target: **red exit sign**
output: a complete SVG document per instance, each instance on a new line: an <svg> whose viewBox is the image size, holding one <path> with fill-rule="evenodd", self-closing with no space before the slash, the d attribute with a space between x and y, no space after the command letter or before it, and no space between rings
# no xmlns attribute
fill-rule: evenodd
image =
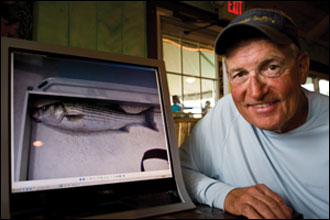
<svg viewBox="0 0 330 220"><path fill-rule="evenodd" d="M240 15L244 12L245 8L245 2L243 1L218 1L216 2L219 8L218 11L219 20L223 20L230 21L236 17Z"/></svg>
<svg viewBox="0 0 330 220"><path fill-rule="evenodd" d="M227 4L228 2L228 6L227 8L228 12L236 15L241 15L242 13L242 7L243 1L228 1Z"/></svg>

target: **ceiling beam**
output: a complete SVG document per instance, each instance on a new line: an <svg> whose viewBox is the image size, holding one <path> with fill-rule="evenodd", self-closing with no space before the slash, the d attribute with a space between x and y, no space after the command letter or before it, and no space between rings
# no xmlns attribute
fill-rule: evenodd
<svg viewBox="0 0 330 220"><path fill-rule="evenodd" d="M320 23L317 24L314 28L309 31L306 37L308 40L312 40L320 38L329 28L329 14L325 16Z"/></svg>

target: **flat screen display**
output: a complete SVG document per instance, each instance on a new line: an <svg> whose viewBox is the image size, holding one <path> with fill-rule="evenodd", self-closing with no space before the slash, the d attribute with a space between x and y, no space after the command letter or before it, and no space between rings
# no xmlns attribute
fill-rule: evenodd
<svg viewBox="0 0 330 220"><path fill-rule="evenodd" d="M168 160L168 146L165 133L164 120L162 112L161 99L157 81L157 69L118 64L102 61L72 58L62 58L14 51L11 55L13 68L12 75L13 80L12 113L13 124L12 131L13 135L12 144L12 192L16 193L20 192L83 186L160 178L172 177L171 164ZM152 158L144 161L144 155L149 152L159 153L158 158Z"/></svg>
<svg viewBox="0 0 330 220"><path fill-rule="evenodd" d="M177 158L172 159L177 147L173 139L173 129L169 124L169 110L168 94L164 88L163 67L157 62L148 63L148 59L134 59L122 55L118 57L111 54L70 49L38 49L38 42L32 47L26 46L8 47L8 114L9 118L8 161L10 168L10 193L9 191L11 215L15 217L84 217L115 213L125 214L133 210L151 209L151 211L132 217L147 216L154 212L151 208L182 203L191 205L185 191L181 192L176 175ZM164 208L160 213L167 213Z"/></svg>

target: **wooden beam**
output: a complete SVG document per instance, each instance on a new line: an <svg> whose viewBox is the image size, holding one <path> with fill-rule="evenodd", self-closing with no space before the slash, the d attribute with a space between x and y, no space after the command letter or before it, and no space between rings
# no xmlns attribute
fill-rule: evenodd
<svg viewBox="0 0 330 220"><path fill-rule="evenodd" d="M329 30L329 14L325 16L320 23L317 24L314 28L309 31L307 35L307 39L312 40L316 40L320 37L328 30Z"/></svg>

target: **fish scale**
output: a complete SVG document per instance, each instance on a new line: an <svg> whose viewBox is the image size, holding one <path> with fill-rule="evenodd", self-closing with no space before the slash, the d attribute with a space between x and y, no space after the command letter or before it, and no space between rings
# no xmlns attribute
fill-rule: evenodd
<svg viewBox="0 0 330 220"><path fill-rule="evenodd" d="M125 111L125 118L122 117L123 112L121 112L109 109L105 109L99 108L100 109L93 108L86 106L84 108L77 106L67 106L64 104L66 111L69 114L75 115L76 114L84 114L82 115L89 114L96 114L96 112L98 116L105 116L105 118L108 118L109 114L113 114L111 117L118 119L125 120L129 120L133 118L135 117L129 117L132 116L138 115L141 113L126 113ZM116 113L118 116L118 118L116 118Z"/></svg>

